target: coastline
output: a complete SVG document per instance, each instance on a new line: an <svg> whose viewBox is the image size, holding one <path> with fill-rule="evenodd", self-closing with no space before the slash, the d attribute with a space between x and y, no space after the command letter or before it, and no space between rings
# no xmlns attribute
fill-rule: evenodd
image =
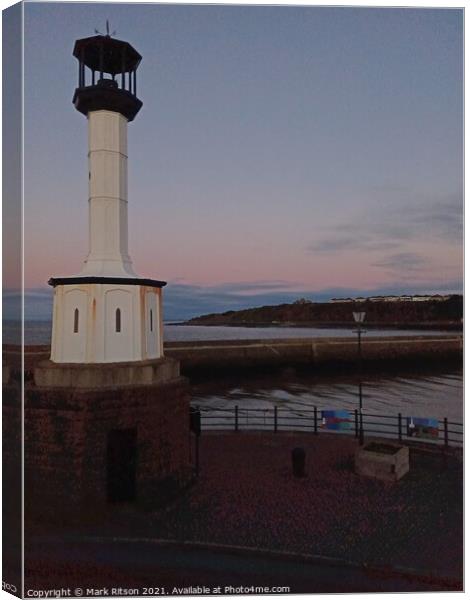
<svg viewBox="0 0 470 600"><path fill-rule="evenodd" d="M202 326L213 327L228 327L232 328L236 327L255 328L305 328L328 329L340 329L351 328L352 332L355 328L355 324L350 321L338 322L313 321L303 322L294 321L278 322L241 322L243 323L210 321L204 322L194 322L190 321L173 322L169 323L173 326L181 326L198 327ZM463 326L461 322L448 321L450 322L433 321L431 322L414 322L406 323L394 322L385 324L382 322L369 322L365 324L365 329L376 330L389 330L393 331L398 329L405 330L421 330L426 331L430 330L451 331L463 331Z"/></svg>

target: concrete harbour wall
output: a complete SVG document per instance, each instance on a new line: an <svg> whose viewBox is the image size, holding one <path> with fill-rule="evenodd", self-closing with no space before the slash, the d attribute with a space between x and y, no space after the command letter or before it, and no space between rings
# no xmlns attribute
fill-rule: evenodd
<svg viewBox="0 0 470 600"><path fill-rule="evenodd" d="M358 346L356 337L348 338L324 338L223 341L211 342L168 342L165 346L165 355L181 360L181 369L185 373L208 369L249 368L276 366L285 366L308 365L329 367L355 365L358 357ZM362 338L362 356L365 364L390 363L398 362L419 363L446 361L462 361L463 337L459 335L427 336L386 337Z"/></svg>
<svg viewBox="0 0 470 600"><path fill-rule="evenodd" d="M354 366L357 361L357 340L355 336L345 338L317 338L237 340L211 341L167 342L164 347L165 356L181 361L181 372L186 375L200 371L222 369L239 369L309 365L316 367L334 368L338 366ZM462 361L463 349L463 339L461 335L441 335L363 337L362 346L364 365L390 365L401 363L423 365L450 361L458 363ZM49 356L49 346L30 346L25 348L25 364L26 378L40 361L47 360ZM8 365L13 374L17 373L21 367L21 352L19 346L4 346L4 364Z"/></svg>

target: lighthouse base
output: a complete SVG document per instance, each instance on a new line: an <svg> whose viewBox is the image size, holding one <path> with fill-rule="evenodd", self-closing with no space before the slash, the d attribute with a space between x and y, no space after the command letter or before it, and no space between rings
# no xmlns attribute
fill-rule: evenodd
<svg viewBox="0 0 470 600"><path fill-rule="evenodd" d="M135 361L121 363L85 364L60 364L50 361L41 361L34 370L34 380L37 387L42 388L52 387L56 388L99 389L126 386L153 385L166 382L179 376L179 362L173 358L164 357L155 360Z"/></svg>
<svg viewBox="0 0 470 600"><path fill-rule="evenodd" d="M87 365L72 367L42 364L35 371L36 384L30 384L25 391L25 500L26 518L38 525L54 522L85 522L91 519L106 520L106 516L122 506L150 509L163 505L182 492L193 477L190 459L189 398L189 382L178 374L178 361L162 359L153 363L154 380L146 385L140 384L109 385L106 374L110 370L105 365L99 385L84 387L60 384L79 380L80 370L91 385L91 372L97 384L99 369L92 372ZM113 366L117 371L116 380L127 377L128 365ZM143 373L151 367L148 361L139 365ZM59 384L45 386L46 382Z"/></svg>

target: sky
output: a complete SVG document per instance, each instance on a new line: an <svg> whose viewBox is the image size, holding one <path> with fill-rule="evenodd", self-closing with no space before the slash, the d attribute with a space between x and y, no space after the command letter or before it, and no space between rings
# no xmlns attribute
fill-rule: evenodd
<svg viewBox="0 0 470 600"><path fill-rule="evenodd" d="M198 314L291 301L304 296L318 301L350 294L462 292L463 203L463 14L462 10L354 8L25 3L25 281L32 315L42 319L50 315L49 276L78 274L87 253L87 120L71 105L79 68L72 52L74 41L104 30L106 18L119 39L127 40L144 56L138 71L138 94L144 106L129 128L129 247L135 270L142 276L169 281L165 294L165 318L184 318Z"/></svg>

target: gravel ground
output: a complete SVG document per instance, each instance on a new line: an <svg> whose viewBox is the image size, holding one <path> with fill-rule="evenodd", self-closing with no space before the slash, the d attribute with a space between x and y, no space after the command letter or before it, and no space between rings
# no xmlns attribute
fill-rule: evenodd
<svg viewBox="0 0 470 600"><path fill-rule="evenodd" d="M391 484L356 476L353 469L353 458L358 442L346 436L287 433L269 434L244 432L237 434L203 434L200 440L200 476L185 495L164 510L143 513L128 506L109 514L107 520L62 532L60 540L64 550L57 548L61 559L49 557L44 565L31 555L29 562L30 582L83 580L96 575L100 581L119 580L118 574L129 585L146 580L136 565L131 569L135 576L125 578L126 569L117 569L109 563L117 547L112 538L127 538L126 544L138 538L190 541L328 556L383 567L383 573L377 581L384 583L389 566L417 570L421 579L428 578L430 586L444 584L441 589L461 589L463 566L463 486L462 453L454 450L446 455L437 449L410 449L410 471L399 483ZM291 450L300 445L307 454L306 478L294 478L291 466ZM92 537L103 539L99 565L72 540L85 544ZM179 577L179 571L160 571L160 581L194 581L195 577ZM205 574L210 582L213 575L206 569L192 572L200 578ZM49 555L39 544L39 558ZM31 537L41 544L42 534ZM323 591L340 590L330 586Z"/></svg>
<svg viewBox="0 0 470 600"><path fill-rule="evenodd" d="M353 472L353 458L358 442L344 436L285 433L275 434L242 433L238 434L204 434L201 438L199 479L186 496L164 511L147 514L144 519L121 521L120 529L123 535L198 541L330 556L364 563L411 568L434 575L461 579L463 566L463 512L462 459L458 452L446 457L438 450L410 450L410 471L399 483L391 484L359 477ZM296 446L304 447L307 455L306 478L292 477L291 450ZM111 526L116 536L116 522Z"/></svg>

